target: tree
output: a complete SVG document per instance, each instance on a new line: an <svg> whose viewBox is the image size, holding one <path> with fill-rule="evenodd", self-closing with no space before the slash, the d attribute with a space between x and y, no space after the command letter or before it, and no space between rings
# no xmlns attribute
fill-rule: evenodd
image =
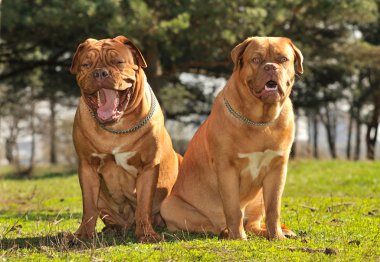
<svg viewBox="0 0 380 262"><path fill-rule="evenodd" d="M369 63L366 65L368 69L367 71L367 75L372 91L373 91L370 100L372 107L371 113L366 122L367 129L366 136L367 154L367 158L372 160L375 159L375 148L377 139L380 116L380 71L378 55L380 50L380 15L375 24L361 26L361 32L363 33L363 37L366 42L369 43L369 47L366 51L370 54L372 54L374 50L377 51L376 56L369 59ZM377 6L380 10L380 1L376 0Z"/></svg>
<svg viewBox="0 0 380 262"><path fill-rule="evenodd" d="M362 58L354 53L343 52L360 43L367 46L366 56L372 55L372 62L378 56L371 53L379 46L378 31L378 0L344 0L340 1L320 0L299 0L277 1L240 0L236 1L212 0L208 1L196 0L128 0L117 1L93 0L62 1L32 0L28 1L15 0L3 2L3 20L0 47L1 74L0 79L4 84L17 87L11 83L15 77L22 79L41 70L40 78L42 91L37 99L49 99L51 107L50 134L51 141L50 160L55 163L56 104L68 101L79 94L73 76L68 73L72 55L78 44L88 38L107 38L125 34L140 48L148 63L147 73L148 79L163 105L167 117L184 121L182 116L192 114L207 114L214 97L203 92L202 87L193 87L181 81L179 75L184 72L206 75L227 77L232 71L230 52L233 46L249 36L289 36L303 52L305 59L305 75L296 84L292 95L296 112L305 111L311 118L310 123L314 123L314 153L317 157L318 124L321 120L327 130L331 154L336 157L334 123L330 108L345 97L355 107L351 112L352 119L359 123L362 107L366 105L374 105L371 116L363 120L367 123L367 142L369 151L373 148L378 122L376 100L370 101L369 97L376 99L373 86L377 85L377 80L372 77L369 96L360 100L359 84L354 77L367 70L365 66L359 65ZM343 96L344 92L355 92L351 97ZM369 72L363 79L363 83L369 80ZM358 105L356 99L364 102ZM378 75L376 70L370 75ZM352 83L358 83L355 88Z"/></svg>

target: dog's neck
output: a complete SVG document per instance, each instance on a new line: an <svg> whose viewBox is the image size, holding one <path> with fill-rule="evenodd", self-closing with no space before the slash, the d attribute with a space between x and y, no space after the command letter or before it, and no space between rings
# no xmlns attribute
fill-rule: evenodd
<svg viewBox="0 0 380 262"><path fill-rule="evenodd" d="M236 72L229 79L223 92L224 97L226 98L236 112L255 122L262 123L271 123L276 121L279 117L284 108L284 104L290 103L288 96L287 96L282 100L280 102L268 104L263 102L252 94L250 92L249 88L241 81L239 79Z"/></svg>

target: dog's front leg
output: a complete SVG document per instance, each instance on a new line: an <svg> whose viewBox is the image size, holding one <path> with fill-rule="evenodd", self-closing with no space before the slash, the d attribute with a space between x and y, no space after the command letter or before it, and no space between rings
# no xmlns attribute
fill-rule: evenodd
<svg viewBox="0 0 380 262"><path fill-rule="evenodd" d="M287 167L287 157L282 157L273 161L270 167L268 167L268 172L263 182L263 191L266 219L267 236L266 236L269 240L276 239L282 240L284 237L281 227L280 220L281 198L285 184Z"/></svg>
<svg viewBox="0 0 380 262"><path fill-rule="evenodd" d="M79 162L79 178L82 194L83 211L82 220L80 226L74 235L78 238L87 238L95 236L95 228L98 215L97 203L99 195L100 186L100 182L99 177L93 168L88 161L81 159Z"/></svg>
<svg viewBox="0 0 380 262"><path fill-rule="evenodd" d="M218 187L220 195L222 200L224 213L225 215L227 227L221 234L221 238L234 239L246 239L246 236L243 225L243 216L242 212L240 208L239 187L239 178L234 168L224 165L218 165L217 169ZM229 163L227 161L223 163Z"/></svg>
<svg viewBox="0 0 380 262"><path fill-rule="evenodd" d="M136 229L135 233L139 242L145 243L150 242L157 242L161 240L160 236L155 232L152 226L152 208L153 200L156 189L159 173L159 165L157 165L152 168L145 170L138 176L136 184L137 201L136 212L135 210Z"/></svg>

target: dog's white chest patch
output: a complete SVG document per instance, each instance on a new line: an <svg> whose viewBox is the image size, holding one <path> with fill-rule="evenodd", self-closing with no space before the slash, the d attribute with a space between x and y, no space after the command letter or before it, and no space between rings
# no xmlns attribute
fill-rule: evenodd
<svg viewBox="0 0 380 262"><path fill-rule="evenodd" d="M128 164L128 160L133 157L136 153L135 151L129 152L119 152L119 148L115 148L112 152L113 156L114 154L116 164L121 167L125 170L130 174L134 176L136 176L138 172L138 170L132 165Z"/></svg>
<svg viewBox="0 0 380 262"><path fill-rule="evenodd" d="M257 176L258 176L261 169L262 168L268 166L271 161L277 156L281 156L284 154L280 151L266 150L263 152L243 153L239 153L238 156L240 158L248 158L249 162L247 166L243 171L244 172L249 172L254 180Z"/></svg>

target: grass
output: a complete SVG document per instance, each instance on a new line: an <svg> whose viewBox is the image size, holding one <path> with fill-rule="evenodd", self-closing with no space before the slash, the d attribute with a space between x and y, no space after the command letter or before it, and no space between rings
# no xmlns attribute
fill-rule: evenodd
<svg viewBox="0 0 380 262"><path fill-rule="evenodd" d="M74 232L79 225L81 217L81 197L77 175L73 172L68 172L59 168L42 168L37 171L38 175L31 179L17 179L11 174L12 170L7 167L0 168L0 260L39 261L163 261L328 261L380 261L380 162L316 161L296 161L290 163L282 210L282 221L290 227L298 234L299 238L271 242L249 234L249 241L221 241L215 236L203 234L192 234L185 232L171 234L164 230L159 231L165 236L166 241L156 244L136 244L134 236L130 232L123 236L98 235L95 239L87 241L71 247L61 240L64 232ZM102 223L98 222L98 232L102 227Z"/></svg>

